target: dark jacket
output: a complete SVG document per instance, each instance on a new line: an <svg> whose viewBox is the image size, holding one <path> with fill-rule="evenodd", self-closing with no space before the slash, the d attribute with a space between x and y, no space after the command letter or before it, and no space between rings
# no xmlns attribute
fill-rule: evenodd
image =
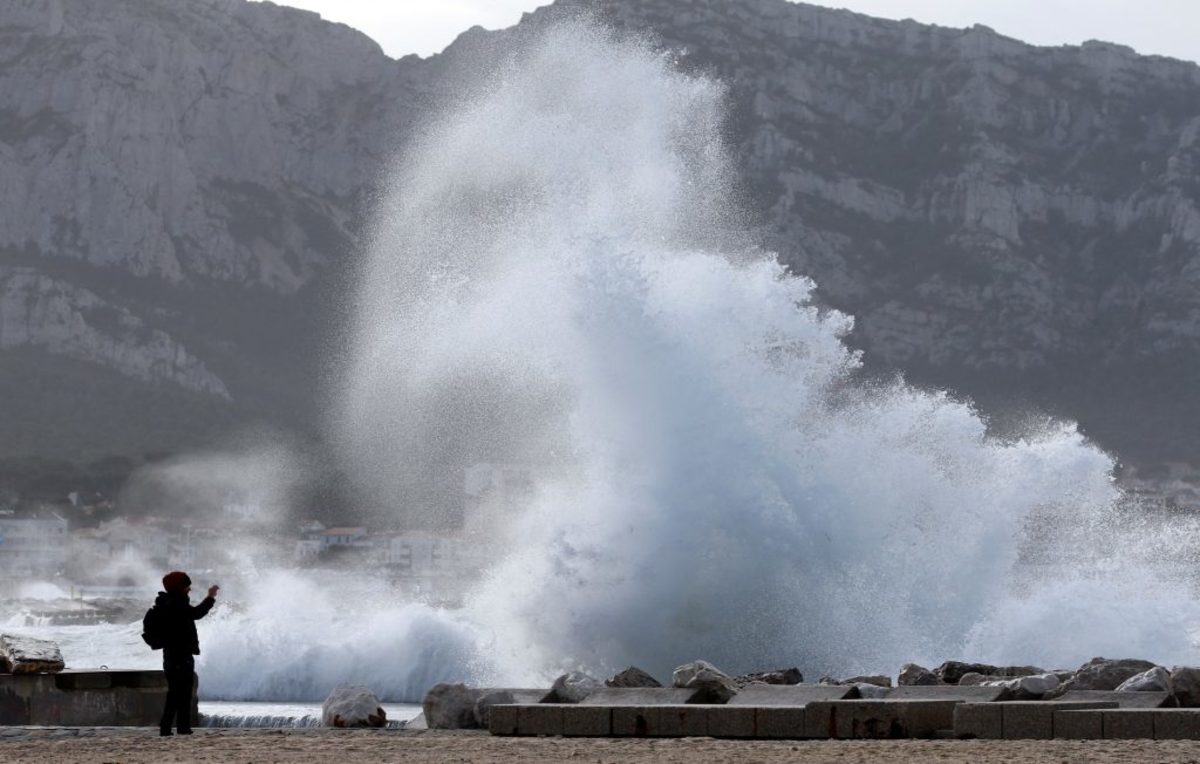
<svg viewBox="0 0 1200 764"><path fill-rule="evenodd" d="M216 602L213 598L207 597L195 606L190 605L187 594L160 592L155 601L154 608L160 611L162 629L165 637L163 649L164 656L200 655L200 651L195 621L205 616Z"/></svg>

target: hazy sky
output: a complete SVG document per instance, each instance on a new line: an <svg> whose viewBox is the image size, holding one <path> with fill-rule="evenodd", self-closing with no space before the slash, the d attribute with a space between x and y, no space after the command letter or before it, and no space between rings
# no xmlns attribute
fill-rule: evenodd
<svg viewBox="0 0 1200 764"><path fill-rule="evenodd" d="M813 4L845 8L875 16L898 19L912 18L922 22L958 27L982 23L1006 35L1041 45L1076 44L1091 38L1123 43L1143 53L1161 54L1195 61L1200 59L1200 0L812 0ZM397 57L410 53L426 55L443 50L459 33L476 24L491 29L515 25L522 12L547 4L547 0L279 0L281 4L317 11L326 18L358 28L379 42L390 55Z"/></svg>

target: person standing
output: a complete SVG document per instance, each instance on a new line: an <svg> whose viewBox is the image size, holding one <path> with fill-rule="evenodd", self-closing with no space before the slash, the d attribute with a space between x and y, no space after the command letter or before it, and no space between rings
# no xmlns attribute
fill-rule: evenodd
<svg viewBox="0 0 1200 764"><path fill-rule="evenodd" d="M197 606L190 605L191 578L183 571L174 571L165 575L162 580L164 590L158 594L155 603L157 629L163 649L163 669L166 676L168 691L160 726L161 736L170 736L174 725L179 734L192 734L191 702L194 685L194 656L201 654L195 622L204 617L214 606L219 587L215 585L210 586L206 597Z"/></svg>

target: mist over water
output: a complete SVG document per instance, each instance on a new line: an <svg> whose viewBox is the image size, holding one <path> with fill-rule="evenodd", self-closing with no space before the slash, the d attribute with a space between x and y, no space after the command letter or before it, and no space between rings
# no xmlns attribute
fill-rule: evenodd
<svg viewBox="0 0 1200 764"><path fill-rule="evenodd" d="M636 664L659 674L698 656L734 671L798 664L810 672L895 671L903 661L960 657L1073 665L1103 650L1180 661L1195 653L1187 631L1200 621L1183 584L1166 584L1140 561L1076 561L1015 591L1013 573L1032 512L1087 518L1101 536L1120 499L1111 481L1112 461L1067 424L1009 443L990 439L970 404L896 383L868 387L852 380L860 360L843 342L853 319L816 307L812 283L744 245L722 133L723 89L713 81L680 73L667 57L590 24L554 27L523 47L467 104L431 124L399 164L364 277L354 351L340 422L347 461L378 494L399 497L401 517L430 521L452 514L456 475L476 460L529 465L539 478L529 506L497 521L491 544L497 562L464 611L482 646L471 666L480 680L533 681L576 666L599 672ZM1146 586L1115 586L1134 570Z"/></svg>

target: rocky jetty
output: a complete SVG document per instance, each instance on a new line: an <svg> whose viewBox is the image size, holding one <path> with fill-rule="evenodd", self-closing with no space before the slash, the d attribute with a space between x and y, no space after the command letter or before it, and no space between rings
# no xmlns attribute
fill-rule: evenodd
<svg viewBox="0 0 1200 764"><path fill-rule="evenodd" d="M691 661L676 668L672 674L672 691L663 688L651 675L633 666L602 683L584 672L569 672L560 676L552 689L518 689L472 688L462 684L438 684L424 697L424 714L431 728L456 729L487 727L490 706L532 704L576 705L595 694L627 689L646 689L646 697L676 698L671 692L681 689L693 691L686 703L725 705L747 688L785 692L787 688L848 687L846 697L863 699L939 697L968 698L994 697L1008 701L1051 700L1072 693L1068 698L1095 698L1098 694L1119 697L1134 693L1166 697L1169 705L1200 709L1200 668L1160 666L1145 660L1095 658L1076 668L1048 671L1032 666L1004 666L962 661L947 661L933 671L914 663L903 664L895 678L883 675L858 675L839 680L825 675L818 684L805 684L798 668L758 672L732 677L706 660ZM1129 707L1140 707L1131 696ZM951 694L938 695L942 687ZM982 690L995 689L990 695ZM956 687L964 690L954 695Z"/></svg>

